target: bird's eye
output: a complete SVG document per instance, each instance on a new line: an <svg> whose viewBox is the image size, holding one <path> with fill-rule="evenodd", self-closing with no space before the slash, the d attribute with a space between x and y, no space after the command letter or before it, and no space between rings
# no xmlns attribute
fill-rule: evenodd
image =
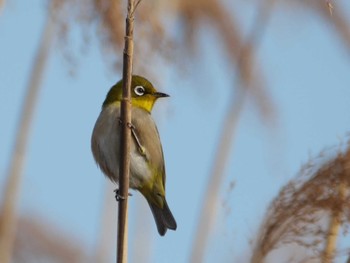
<svg viewBox="0 0 350 263"><path fill-rule="evenodd" d="M139 96L141 96L145 94L145 90L143 86L136 86L134 89L135 94Z"/></svg>

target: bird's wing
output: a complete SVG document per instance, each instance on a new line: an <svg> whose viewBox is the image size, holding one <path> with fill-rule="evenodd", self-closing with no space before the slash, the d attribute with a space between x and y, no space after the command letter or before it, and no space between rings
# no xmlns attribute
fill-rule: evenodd
<svg viewBox="0 0 350 263"><path fill-rule="evenodd" d="M165 185L166 175L165 170L164 157L161 143L158 130L154 121L150 113L140 108L134 107L132 114L132 123L135 127L135 132L141 144L145 150L146 157L149 163L150 167L154 168L158 174L162 176L162 183L165 191Z"/></svg>

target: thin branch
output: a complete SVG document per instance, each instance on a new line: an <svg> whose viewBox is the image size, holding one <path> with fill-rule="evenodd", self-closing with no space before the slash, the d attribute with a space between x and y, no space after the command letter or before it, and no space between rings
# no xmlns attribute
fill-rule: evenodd
<svg viewBox="0 0 350 263"><path fill-rule="evenodd" d="M34 60L34 64L27 90L16 135L15 145L13 151L3 197L2 212L3 217L0 223L0 262L5 263L11 262L13 247L16 234L17 222L17 217L16 212L20 195L20 186L21 184L27 146L35 108L37 103L38 96L45 69L54 35L53 30L54 25L51 16L51 7L50 9L42 37L41 42Z"/></svg>
<svg viewBox="0 0 350 263"><path fill-rule="evenodd" d="M131 91L132 69L133 47L134 14L135 8L135 0L128 0L125 37L123 60L123 95L121 103L121 119L122 123L121 132L121 141L120 145L121 149L119 179L119 193L120 197L118 211L118 223L117 246L117 252L116 263L127 263L127 223L128 197L130 165L130 155L131 135L131 131L129 127L131 122Z"/></svg>
<svg viewBox="0 0 350 263"><path fill-rule="evenodd" d="M135 4L133 9L131 13L132 15L133 17L134 15L134 14L137 8L141 2L143 0L137 0L137 2Z"/></svg>

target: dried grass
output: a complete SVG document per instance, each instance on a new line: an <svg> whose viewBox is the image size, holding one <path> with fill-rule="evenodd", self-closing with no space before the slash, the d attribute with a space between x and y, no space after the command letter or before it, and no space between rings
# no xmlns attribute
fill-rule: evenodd
<svg viewBox="0 0 350 263"><path fill-rule="evenodd" d="M167 64L183 67L175 58L196 58L197 34L200 28L208 25L218 33L218 42L223 43L224 51L232 65L232 71L237 70L240 77L240 84L235 86L248 94L265 120L273 120L276 113L273 102L265 84L265 76L261 69L255 65L255 37L246 42L236 19L234 12L230 12L222 0L178 0L160 1L151 0L143 2L138 11L137 18L137 27L135 47L135 69L151 75L149 65L153 63L160 57L164 58ZM322 218L329 217L338 209L344 209L344 202L339 202L337 186L340 179L339 172L335 172L340 166L345 172L344 163L346 154L340 154L334 159L330 159L315 171L316 166L312 165L303 168L299 177L284 187L279 196L274 202L259 235L252 262L262 262L270 251L286 243L294 243L321 252L327 235L327 227ZM123 1L101 0L93 0L88 2L80 0L69 1L61 0L56 10L56 17L61 23L62 39L67 41L70 29L76 21L82 28L85 36L97 36L102 52L117 69L121 66L124 18L123 13ZM350 31L349 22L341 11L340 2L335 7L331 1L309 0L311 1L285 1L286 3L303 5L308 10L320 15L328 23L334 25L335 31L348 48L350 47ZM259 10L262 15L257 17L257 21L266 19L266 15L271 12L273 1L265 0ZM169 19L176 20L181 26L176 34L169 29L168 25ZM337 176L327 176L331 173ZM342 218L346 215L342 212ZM260 27L257 32L262 31Z"/></svg>
<svg viewBox="0 0 350 263"><path fill-rule="evenodd" d="M323 260L325 256L324 252L328 245L332 224L332 220L337 220L343 228L349 227L350 218L350 197L347 190L350 184L350 150L349 143L345 152L338 150L334 157L329 157L331 149L322 153L316 158L310 161L302 167L298 176L283 187L277 198L273 201L268 211L265 221L262 225L259 232L251 262L256 263L263 262L270 252L287 244L293 243L314 252L312 256ZM336 256L335 251L330 251ZM341 188L346 189L346 191L341 190ZM338 231L334 234L339 235ZM327 222L330 223L329 228Z"/></svg>
<svg viewBox="0 0 350 263"><path fill-rule="evenodd" d="M206 25L210 25L219 37L217 41L223 43L227 57L232 63L233 72L236 67L244 84L240 88L249 88L249 93L257 106L259 113L268 120L272 120L274 116L274 105L265 85L264 76L260 69L255 69L254 75L252 69L255 64L255 55L250 48L244 49L245 55L241 56L243 43L245 43L240 27L235 20L235 16L222 1L212 0L174 0L163 3L153 0L142 2L138 9L136 19L137 29L135 33L135 54L134 65L135 71L144 73L146 75L158 75L153 73L154 68L148 65L156 64L159 58L170 65L176 66L180 69L184 67L183 61L187 58L196 59L197 33L200 28ZM96 37L99 41L102 52L115 69L120 70L121 66L124 18L123 14L124 8L123 1L101 0L93 0L88 2L80 0L69 1L65 0L56 0L58 4L55 13L61 29L61 45L65 51L66 56L70 61L74 60L69 49L69 41L70 31L76 23L81 26L84 38L89 40L91 36ZM169 25L170 20L181 26L177 29L181 32L174 32ZM243 60L237 61L240 56ZM267 2L271 0L263 0Z"/></svg>

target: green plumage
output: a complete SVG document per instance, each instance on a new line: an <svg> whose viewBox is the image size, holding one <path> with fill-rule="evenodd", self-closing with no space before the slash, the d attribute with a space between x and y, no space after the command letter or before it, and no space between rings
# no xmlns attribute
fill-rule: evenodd
<svg viewBox="0 0 350 263"><path fill-rule="evenodd" d="M166 178L164 160L162 148L157 128L152 118L150 113L156 100L161 97L165 97L169 95L158 92L149 81L139 76L133 76L131 90L132 94L131 98L132 108L132 139L130 155L130 180L129 184L131 188L139 190L148 202L156 222L159 234L164 235L168 229L176 230L176 222L167 204L165 197L165 182ZM96 122L91 139L92 151L95 159L106 176L114 182L118 182L119 176L120 144L120 135L121 129L119 123L122 83L120 80L108 93L103 105L100 115Z"/></svg>

